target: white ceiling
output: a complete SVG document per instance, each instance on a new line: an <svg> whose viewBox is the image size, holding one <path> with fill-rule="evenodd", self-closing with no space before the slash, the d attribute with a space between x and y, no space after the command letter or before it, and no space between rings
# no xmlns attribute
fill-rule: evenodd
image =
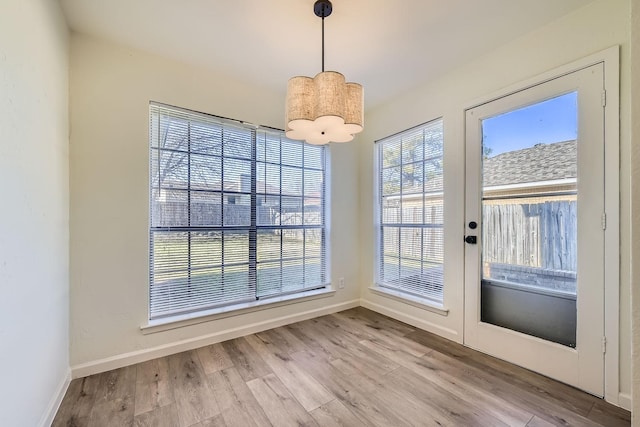
<svg viewBox="0 0 640 427"><path fill-rule="evenodd" d="M297 75L313 76L321 70L321 20L313 14L313 0L59 0L71 29L181 61L205 66L249 83L267 87L284 95L288 78ZM463 64L509 41L588 3L593 0L333 0L333 14L325 19L326 69L343 72L348 81L360 82L365 88L365 102L367 110L398 94Z"/></svg>

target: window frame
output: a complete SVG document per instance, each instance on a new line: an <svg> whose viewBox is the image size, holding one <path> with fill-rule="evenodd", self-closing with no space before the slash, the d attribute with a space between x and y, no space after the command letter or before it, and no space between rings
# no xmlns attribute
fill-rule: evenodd
<svg viewBox="0 0 640 427"><path fill-rule="evenodd" d="M375 232L374 286L370 289L383 295L415 305L433 308L443 313L447 311L444 307L444 250L445 242L444 209L444 119L440 117L375 141L374 152L374 210ZM398 283L402 278L402 255L401 234L403 229L422 229L420 239L420 275L424 275L425 253L424 245L425 239L425 231L431 229L440 229L440 237L438 250L440 255L440 276L439 291L435 298L433 292L415 292L415 284L402 284L395 285L384 280L384 234L385 228L397 228L399 233L398 242ZM407 165L411 165L421 163L422 169L422 191L414 192L411 196L420 198L422 205L422 222L405 222L402 207L399 208L399 217L395 223L385 221L384 204L384 197L398 197L400 206L403 202L402 198L407 196L402 189L402 168ZM414 135L418 132L423 132L422 149L422 155L420 160L404 161L402 149L403 137ZM427 189L426 164L434 159L440 163L442 181L437 189ZM399 186L398 195L384 195L385 180L383 175L385 170L398 167L401 172L398 178ZM440 149L438 155L427 155L424 137L424 131L438 127ZM425 197L434 197L439 200L441 221L438 223L426 222ZM399 146L399 163L394 166L384 166L383 150L384 144L397 142Z"/></svg>
<svg viewBox="0 0 640 427"><path fill-rule="evenodd" d="M149 252L148 322L150 326L231 311L277 302L284 302L299 298L308 298L328 292L330 272L329 253L329 149L325 146L305 149L306 143L287 139L282 130L249 124L244 122L151 101L149 105ZM192 281L191 275L193 258L191 251L191 232L220 233L223 237L225 232L246 232L248 238L247 281L245 292L252 293L253 297L239 300L193 305L187 308L161 311L155 310L152 305L154 301L153 292L155 286L159 286L155 280L154 259L154 235L159 232L187 232L188 256L186 275L182 280L190 289ZM250 163L250 189L227 190L223 172L220 176L219 188L208 192L219 197L220 224L203 226L193 225L191 215L192 169L191 130L192 122L198 122L202 127L214 126L239 128L250 133L250 158L240 159ZM303 222L299 224L258 225L258 199L267 197L266 184L264 192L259 193L257 172L260 164L267 165L266 157L261 161L258 157L259 136L266 139L269 135L278 140L281 148L284 143L301 145L302 163L299 168L302 175L302 188L299 195L300 213ZM159 134L155 134L154 121L164 114L186 122L188 146L184 154L188 159L186 188L179 190L187 192L187 225L154 225L154 189L159 193L157 200L162 200L164 188L158 179L158 187L154 186L154 152L159 153L165 149L154 141L154 137L160 138ZM279 230L282 236L282 230L303 230L303 257L294 261L302 261L303 273L300 288L282 292L283 274L283 237L280 238L280 257L277 261L280 265L280 291L265 295L259 295L259 281L258 236L261 230ZM306 194L304 190L305 170L304 155L308 149L311 154L320 149L318 166L312 170L321 173L319 201L320 223L304 224ZM320 230L320 253L315 259L320 259L320 281L306 287L307 277L304 272L308 261L305 255L306 234L309 229ZM250 197L250 225L224 225L225 196L230 196ZM238 160L234 155L224 156L224 140L220 138L220 153L209 155L218 158L222 165L227 158ZM281 199L291 196L286 193L280 176L279 194L270 194ZM282 171L283 165L282 152L279 148L279 162L268 162ZM224 250L221 242L220 257L220 267L224 269Z"/></svg>

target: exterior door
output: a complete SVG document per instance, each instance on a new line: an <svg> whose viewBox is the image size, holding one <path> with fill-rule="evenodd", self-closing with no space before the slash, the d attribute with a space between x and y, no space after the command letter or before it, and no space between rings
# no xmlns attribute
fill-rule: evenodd
<svg viewBox="0 0 640 427"><path fill-rule="evenodd" d="M604 395L604 360L603 347L604 325L604 153L603 64L597 64L466 110L465 315L464 341L466 345L569 384L599 396Z"/></svg>

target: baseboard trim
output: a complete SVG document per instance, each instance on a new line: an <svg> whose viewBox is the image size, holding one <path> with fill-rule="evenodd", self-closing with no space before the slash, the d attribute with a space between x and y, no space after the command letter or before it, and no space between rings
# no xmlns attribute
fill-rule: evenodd
<svg viewBox="0 0 640 427"><path fill-rule="evenodd" d="M52 398L38 425L41 427L50 427L52 424L56 414L66 393L72 378L71 369L67 369L66 374L58 386L55 393Z"/></svg>
<svg viewBox="0 0 640 427"><path fill-rule="evenodd" d="M620 394L619 392L618 402L617 402L619 406L626 410L631 411L632 404L631 399L631 394L621 392Z"/></svg>
<svg viewBox="0 0 640 427"><path fill-rule="evenodd" d="M390 308L370 301L366 299L360 299L360 305L371 310L419 328L446 338L456 342L460 342L459 334L454 330L425 320Z"/></svg>
<svg viewBox="0 0 640 427"><path fill-rule="evenodd" d="M360 300L352 300L320 308L297 313L222 331L146 349L122 354L77 365L71 366L71 377L75 379L111 370L189 350L240 337L262 331L348 309L360 306Z"/></svg>

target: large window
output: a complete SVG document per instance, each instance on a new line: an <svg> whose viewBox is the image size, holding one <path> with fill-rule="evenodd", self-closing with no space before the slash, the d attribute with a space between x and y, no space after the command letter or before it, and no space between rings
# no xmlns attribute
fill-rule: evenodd
<svg viewBox="0 0 640 427"><path fill-rule="evenodd" d="M378 229L376 263L376 285L395 290L407 295L420 297L441 304L443 297L443 124L439 119L386 138L376 142L377 200Z"/></svg>
<svg viewBox="0 0 640 427"><path fill-rule="evenodd" d="M150 111L150 320L325 287L327 280L325 212L326 188L325 163L326 151L323 146L314 146L286 139L283 132L251 126L238 122L168 106L152 103Z"/></svg>

